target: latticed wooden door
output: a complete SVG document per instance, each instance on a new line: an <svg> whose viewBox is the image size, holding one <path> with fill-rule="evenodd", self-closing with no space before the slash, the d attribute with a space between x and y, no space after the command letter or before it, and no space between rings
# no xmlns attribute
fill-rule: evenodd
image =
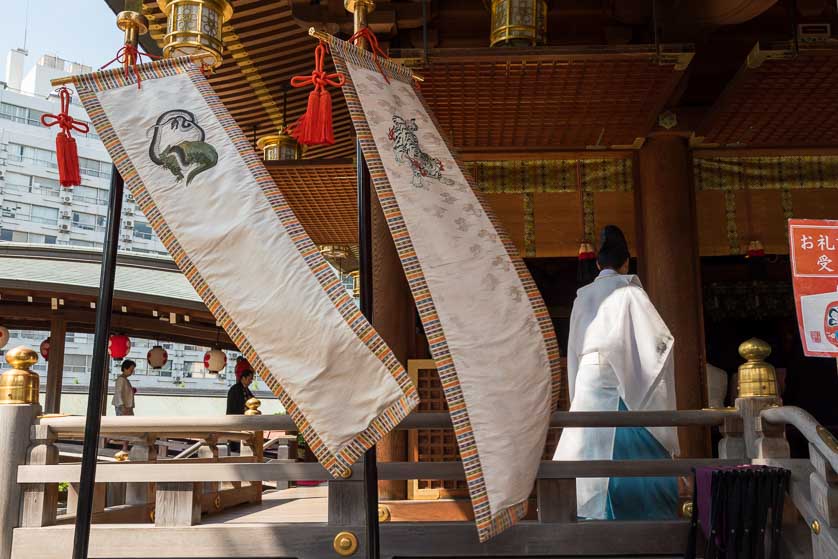
<svg viewBox="0 0 838 559"><path fill-rule="evenodd" d="M460 457L455 436L452 430L427 429L409 430L408 443L408 457L411 462L430 462L459 461ZM420 399L417 412L447 412L448 408L434 360L430 359L408 360L408 372L417 387ZM408 480L408 499L429 500L464 497L468 496L466 481L420 480ZM561 431L560 429L551 429L548 434L547 443L545 447L544 459L552 459ZM563 379L560 409L567 409L565 384ZM564 378L565 362L562 358L562 370ZM510 460L514 460L515 456L509 456Z"/></svg>

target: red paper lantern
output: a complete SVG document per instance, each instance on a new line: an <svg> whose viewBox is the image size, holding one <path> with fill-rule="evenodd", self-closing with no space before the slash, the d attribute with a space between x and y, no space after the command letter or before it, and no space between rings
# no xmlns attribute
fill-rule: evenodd
<svg viewBox="0 0 838 559"><path fill-rule="evenodd" d="M156 345L147 352L147 362L152 369L161 369L168 362L168 355L166 350L161 345Z"/></svg>
<svg viewBox="0 0 838 559"><path fill-rule="evenodd" d="M131 344L130 340L127 336L120 334L110 335L108 346L108 350L111 357L117 359L122 359L127 356L131 348Z"/></svg>
<svg viewBox="0 0 838 559"><path fill-rule="evenodd" d="M10 333L8 329L4 326L0 326L0 348L4 347L8 344L10 337Z"/></svg>
<svg viewBox="0 0 838 559"><path fill-rule="evenodd" d="M39 350L41 354L45 361L49 361L48 360L50 345L50 339L49 337L41 342Z"/></svg>
<svg viewBox="0 0 838 559"><path fill-rule="evenodd" d="M204 357L204 365L211 373L218 373L226 367L227 357L225 353L219 349L215 348L207 352Z"/></svg>

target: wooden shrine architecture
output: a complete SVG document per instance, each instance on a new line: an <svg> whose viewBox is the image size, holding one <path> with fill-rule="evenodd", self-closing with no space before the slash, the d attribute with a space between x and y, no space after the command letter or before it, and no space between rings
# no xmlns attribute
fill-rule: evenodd
<svg viewBox="0 0 838 559"><path fill-rule="evenodd" d="M688 474L692 466L777 461L793 470L792 499L804 530L788 540L811 542L809 556L786 541L788 556L826 558L838 555L838 445L833 435L838 424L779 404L777 397L738 398L732 375L728 409L708 409L708 361L732 374L742 362L738 344L755 335L770 341L781 380L806 373L794 367L796 325L788 259L787 218L838 218L838 8L832 0L685 0L676 3L651 0L229 0L230 18L222 26L223 52L209 82L258 152L311 238L329 258L352 270L358 267L358 213L354 132L343 96L334 92L335 144L298 150L281 131L304 113L308 91L288 88L290 77L311 72L313 44L309 27L348 38L356 24L346 5L374 7L366 21L387 53L422 76L421 91L525 259L544 297L563 348L576 286L577 257L582 243L595 243L599 228L613 222L626 232L637 274L674 335L678 411L670 414L596 414L585 420L557 411L545 455L550 456L561 426L677 425L680 429L682 460L647 465L543 463L533 498L535 523L516 527L494 547L477 545L464 525L418 527L406 521L469 518L462 474L442 392L384 216L374 199L372 215L373 324L411 373L423 400L419 410L378 446L383 556L444 557L426 543L435 537L463 556L504 556L596 555L678 556L687 523L576 523L573 491L575 476ZM215 520L193 531L208 507L198 488L204 484L277 479L266 464L197 464L190 474L174 472L170 464L132 464L132 484L157 483L156 505L176 511L154 525L178 529L175 537L144 524L140 533L117 527L92 533L93 556L107 556L109 542L154 537L168 546L184 544L194 556L331 556L366 552L354 535L362 524L362 468L329 485L328 523L284 530L284 540L254 519ZM65 544L70 536L43 505L54 484L79 471L44 458L59 435L79 436L84 425L74 418L44 420L32 431L31 448L41 449L22 466L24 523L16 528L14 557L26 555L46 532ZM263 417L183 422L102 423L105 435L197 432L214 448L218 432L293 428L288 419ZM139 41L150 54L164 53L168 21L163 0L137 0L150 29ZM283 479L321 479L317 464L282 465ZM784 426L796 426L809 457L790 455ZM511 23L533 5L541 15L519 27L501 25L501 13ZM96 482L119 482L123 471L107 465ZM405 502L440 501L417 515ZM125 9L124 0L105 0L115 14ZM195 4L227 5L224 0L188 0ZM233 542L214 548L205 543L213 540ZM806 390L815 399L822 396L811 385Z"/></svg>
<svg viewBox="0 0 838 559"><path fill-rule="evenodd" d="M560 0L547 1L544 40L508 39L492 46L491 6L507 3L470 0L455 2L377 1L367 23L390 54L423 76L422 93L522 253L526 256L549 305L562 345L567 335L566 321L573 298L572 266L581 242L593 242L601 225L616 222L627 234L643 283L675 336L678 403L685 410L706 406L705 295L725 292L724 285L749 280L745 256L754 241L780 263L788 252L784 221L789 217L831 218L838 203L838 113L835 102L838 61L838 12L831 1L740 0L680 3L676 10L650 0L611 2ZM209 81L242 129L257 142L297 119L305 109L307 92L288 88L289 77L310 72L312 41L307 32L310 26L343 36L351 35L354 21L341 0L232 1L233 17L223 26L224 59ZM313 240L321 245L354 247L358 242L353 128L342 96L334 94L335 145L305 149L301 159L267 161L269 170ZM373 211L374 323L401 360L428 358L405 281L380 211ZM168 27L158 0L144 0L142 9L151 26L140 42L149 53L161 54ZM685 456L708 456L711 439L696 431L681 438ZM381 459L406 459L406 439L381 445ZM736 366L735 345L752 332L741 332L721 350L731 368ZM404 497L405 486L385 488L385 496ZM123 10L123 0L107 0L114 13ZM777 298L775 286L758 284Z"/></svg>

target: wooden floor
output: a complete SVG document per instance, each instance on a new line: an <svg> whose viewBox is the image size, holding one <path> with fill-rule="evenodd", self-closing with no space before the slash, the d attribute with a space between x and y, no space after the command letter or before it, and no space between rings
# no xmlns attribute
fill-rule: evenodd
<svg viewBox="0 0 838 559"><path fill-rule="evenodd" d="M280 523L327 522L327 485L317 487L301 487L263 493L262 503L257 505L243 505L226 510L219 514L203 516L202 524L231 524Z"/></svg>

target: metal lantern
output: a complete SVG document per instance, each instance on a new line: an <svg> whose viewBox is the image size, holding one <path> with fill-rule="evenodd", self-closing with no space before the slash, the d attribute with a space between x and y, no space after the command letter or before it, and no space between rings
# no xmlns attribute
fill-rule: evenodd
<svg viewBox="0 0 838 559"><path fill-rule="evenodd" d="M233 9L228 0L158 0L158 5L167 18L167 32L164 38L163 55L168 58L177 56L200 55L203 65L214 68L222 63L223 44L222 39L222 26L232 17Z"/></svg>
<svg viewBox="0 0 838 559"><path fill-rule="evenodd" d="M49 337L42 341L39 347L39 351L44 360L48 361L49 352L50 348L50 339Z"/></svg>
<svg viewBox="0 0 838 559"><path fill-rule="evenodd" d="M109 355L113 358L118 359L122 359L126 357L130 351L131 347L131 343L129 338L122 334L110 335L108 346Z"/></svg>
<svg viewBox="0 0 838 559"><path fill-rule="evenodd" d="M270 161L297 160L302 157L302 150L300 144L290 135L284 129L276 134L272 134L262 137L257 140L257 147L263 154L263 161Z"/></svg>
<svg viewBox="0 0 838 559"><path fill-rule="evenodd" d="M168 355L166 350L161 345L156 345L150 349L147 354L147 362L152 369L161 369L168 361Z"/></svg>
<svg viewBox="0 0 838 559"><path fill-rule="evenodd" d="M546 42L546 33L548 8L546 0L492 0L491 7L491 25L490 46L502 45L509 46L537 46Z"/></svg>
<svg viewBox="0 0 838 559"><path fill-rule="evenodd" d="M10 339L10 333L8 329L4 326L0 326L0 348L5 347L8 343Z"/></svg>
<svg viewBox="0 0 838 559"><path fill-rule="evenodd" d="M207 352L204 357L204 364L206 369L213 373L217 373L221 371L226 367L227 357L225 353L219 349L215 348Z"/></svg>

